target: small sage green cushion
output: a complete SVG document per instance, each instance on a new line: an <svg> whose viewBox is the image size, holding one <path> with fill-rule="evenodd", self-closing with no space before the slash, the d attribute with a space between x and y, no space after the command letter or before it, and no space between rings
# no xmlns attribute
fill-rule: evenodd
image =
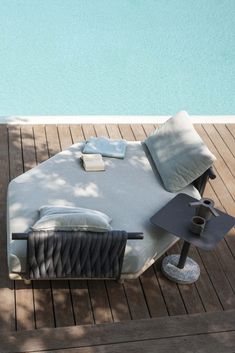
<svg viewBox="0 0 235 353"><path fill-rule="evenodd" d="M216 158L209 150L200 137L194 128L187 113L182 110L173 117L166 121L163 125L144 141L149 151L159 173L166 189L171 192L176 192L181 190L191 183L205 172L212 165Z"/></svg>
<svg viewBox="0 0 235 353"><path fill-rule="evenodd" d="M31 228L34 230L50 230L73 231L80 231L103 232L113 230L110 224L111 220L107 215L101 212L93 210L78 208L76 213L75 208L71 208L65 209L67 207L55 208L55 213L51 213L53 208L46 207L48 208L43 207L39 210L40 214L44 214ZM62 209L66 212L61 213Z"/></svg>

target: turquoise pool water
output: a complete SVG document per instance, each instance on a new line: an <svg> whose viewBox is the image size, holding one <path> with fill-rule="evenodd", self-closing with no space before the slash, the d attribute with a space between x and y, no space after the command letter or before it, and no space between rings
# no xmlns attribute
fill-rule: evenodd
<svg viewBox="0 0 235 353"><path fill-rule="evenodd" d="M126 115L171 114L183 108L193 114L235 114L235 0L0 0L0 115L65 115L89 114L102 115Z"/></svg>

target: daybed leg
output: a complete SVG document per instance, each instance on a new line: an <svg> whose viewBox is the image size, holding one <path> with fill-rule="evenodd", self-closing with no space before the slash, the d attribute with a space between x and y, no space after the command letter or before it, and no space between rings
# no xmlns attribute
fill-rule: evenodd
<svg viewBox="0 0 235 353"><path fill-rule="evenodd" d="M117 279L116 282L120 284L124 284L124 279Z"/></svg>
<svg viewBox="0 0 235 353"><path fill-rule="evenodd" d="M30 285L31 284L31 280L29 280L25 279L24 282L25 285Z"/></svg>

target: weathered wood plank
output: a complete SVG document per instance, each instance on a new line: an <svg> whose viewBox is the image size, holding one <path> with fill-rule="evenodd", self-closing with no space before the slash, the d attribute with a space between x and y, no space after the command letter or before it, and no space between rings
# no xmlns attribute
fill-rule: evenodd
<svg viewBox="0 0 235 353"><path fill-rule="evenodd" d="M47 140L49 156L51 157L60 152L61 150L58 133L57 127L54 125L46 125L45 129L46 131Z"/></svg>
<svg viewBox="0 0 235 353"><path fill-rule="evenodd" d="M212 198L216 200L219 207L221 208L223 204L222 210L235 215L235 205L234 201L228 193L225 186L233 197L234 199L235 191L235 179L231 175L231 173L223 160L222 156L220 153L220 145L215 142L213 151L217 156L218 160L216 161L217 165L217 169L221 176L221 180L218 180L218 177L211 183L212 187L207 189L209 190ZM225 238L227 243L230 249L235 259L235 229L233 228L228 234ZM204 135L205 139L207 138L207 144L211 140ZM230 129L233 125L229 125Z"/></svg>
<svg viewBox="0 0 235 353"><path fill-rule="evenodd" d="M96 324L103 323L109 323L113 322L112 314L111 311L107 294L104 281L98 280L93 280L88 282L88 285L91 301L94 318Z"/></svg>
<svg viewBox="0 0 235 353"><path fill-rule="evenodd" d="M187 336L183 338L179 337L163 339L146 340L142 341L132 342L117 344L110 344L103 346L97 346L81 348L76 348L65 350L69 353L77 353L81 352L86 353L116 353L129 352L142 353L143 351L151 353L156 353L156 346L158 353L166 353L164 352L173 353L184 353L190 346L190 352L211 353L209 352L231 353L234 347L235 335L235 331L225 332L227 333L206 334ZM60 353L64 351L62 350L48 351L48 353Z"/></svg>
<svg viewBox="0 0 235 353"><path fill-rule="evenodd" d="M35 328L34 302L32 284L27 285L22 281L15 281L16 295L16 310L17 326L17 330L29 330ZM36 166L36 155L35 151L34 138L32 126L22 126L21 129L22 146L22 150L23 162L21 158L23 165L23 171L25 172Z"/></svg>
<svg viewBox="0 0 235 353"><path fill-rule="evenodd" d="M235 140L235 124L227 124L226 126L227 128L230 132L234 138Z"/></svg>
<svg viewBox="0 0 235 353"><path fill-rule="evenodd" d="M140 278L142 285L146 301L149 309L150 315L152 317L156 317L167 316L168 312L163 296L159 283L154 271L153 267L152 265L149 269L142 274Z"/></svg>
<svg viewBox="0 0 235 353"><path fill-rule="evenodd" d="M211 140L216 141L216 144L219 145L219 149L220 153L227 165L234 177L235 175L235 159L233 155L228 147L225 143L223 139L213 125L214 124L203 124L204 129L205 129L209 136L210 136Z"/></svg>
<svg viewBox="0 0 235 353"><path fill-rule="evenodd" d="M34 135L35 146L36 152L36 160L38 164L41 163L49 158L48 152L48 148L47 144L45 128L43 125L37 125L33 127Z"/></svg>
<svg viewBox="0 0 235 353"><path fill-rule="evenodd" d="M199 250L200 255L205 265L218 296L224 309L227 310L235 308L235 298L234 293L226 276L219 262L217 257L214 252L215 251L208 252L201 250Z"/></svg>
<svg viewBox="0 0 235 353"><path fill-rule="evenodd" d="M107 124L106 127L110 138L115 139L121 138L120 130L119 129L117 125L111 124Z"/></svg>
<svg viewBox="0 0 235 353"><path fill-rule="evenodd" d="M145 299L144 294L139 278L135 279L129 280L124 281L124 286L129 306L132 319L134 320L141 319L145 319L150 317L150 315Z"/></svg>
<svg viewBox="0 0 235 353"><path fill-rule="evenodd" d="M34 304L33 297L32 284L27 285L22 281L16 281L15 286L16 292L15 290L16 298L16 328L18 331L27 330L31 330L36 328L35 322L34 311Z"/></svg>
<svg viewBox="0 0 235 353"><path fill-rule="evenodd" d="M33 284L34 306L35 314L35 325L37 329L47 327L54 327L55 325L52 298L52 294L50 281L34 281ZM45 127L41 125L33 127L35 140L36 160L37 164L43 162L49 158L49 154L46 137Z"/></svg>
<svg viewBox="0 0 235 353"><path fill-rule="evenodd" d="M82 124L83 133L85 137L85 139L87 139L91 137L95 137L96 135L96 133L93 125L89 124L84 124L83 126Z"/></svg>
<svg viewBox="0 0 235 353"><path fill-rule="evenodd" d="M101 345L118 344L129 342L137 342L163 339L170 340L176 338L182 338L182 344L187 337L200 336L204 334L225 333L228 331L234 332L235 322L235 311L228 311L230 312L212 313L159 318L155 318L150 320L144 320L128 321L120 323L82 326L52 329L49 328L45 329L10 333L7 335L0 335L1 343L0 352L26 352L51 350L60 349L74 349L74 347L85 349L85 347L96 347ZM201 345L193 348L192 352L198 352ZM187 344L187 348L184 352L191 348L190 342L186 340ZM206 352L224 352L217 349ZM157 342L154 352L158 351L159 346ZM123 352L128 351L124 348ZM215 344L218 344L215 338ZM172 346L175 349L174 343ZM168 353L168 350L163 351Z"/></svg>
<svg viewBox="0 0 235 353"><path fill-rule="evenodd" d="M217 158L216 164L216 168L219 174L215 180L211 183L212 187L207 187L207 195L213 199L217 199L216 200L222 210L230 212L231 214L235 214L235 205L234 201L230 195L231 194L234 198L235 192L235 180L228 167L223 157L223 153L221 151L220 144L212 140L211 136L206 134L205 131L208 131L208 127L207 124L204 132L200 125L197 128L199 132L209 146L209 147L216 156ZM233 251L235 244L234 238L235 232L233 228L226 237L226 244L223 239L223 241L219 243L215 251L216 254L218 254L218 259L220 263L221 263L225 273L224 274L228 279L234 290L234 271L231 270L235 265L234 258L229 251ZM233 299L234 295L229 289L227 293L230 293L230 300L228 297L224 307L228 308L227 306L233 307ZM223 139L227 138L226 137L223 131ZM219 280L219 286L222 284ZM228 250L227 244L230 246ZM230 194L229 195L227 190L229 190ZM216 132L216 136L219 134Z"/></svg>
<svg viewBox="0 0 235 353"><path fill-rule="evenodd" d="M144 130L146 134L146 136L148 136L156 130L155 126L152 124L142 124Z"/></svg>
<svg viewBox="0 0 235 353"><path fill-rule="evenodd" d="M173 316L178 315L185 315L187 312L183 301L177 284L166 279L159 268L159 264L155 264L154 266L158 279L160 286L167 308L169 315ZM175 253L175 251L176 252L173 247L169 253Z"/></svg>
<svg viewBox="0 0 235 353"><path fill-rule="evenodd" d="M22 126L21 128L22 142L23 162L23 166L24 172L25 172L31 169L36 166L36 157L34 141L34 135L32 126L26 125L28 126Z"/></svg>
<svg viewBox="0 0 235 353"><path fill-rule="evenodd" d="M135 138L130 125L126 124L120 124L119 127L120 132L123 139L125 139L129 141L134 141L135 139Z"/></svg>
<svg viewBox="0 0 235 353"><path fill-rule="evenodd" d="M81 125L70 125L70 129L73 142L73 143L77 143L84 140L84 136Z"/></svg>
<svg viewBox="0 0 235 353"><path fill-rule="evenodd" d="M217 145L215 140L212 140L205 130L202 125L195 125L196 129L212 153L216 156L217 160L215 161L214 165L216 168L217 173L218 171L217 180L219 176L219 178L222 179L223 183L221 183L220 179L219 182L215 179L212 183L217 190L217 182L219 186L219 187L223 189L225 193L225 200L229 200L232 205L233 201L231 197L235 197L235 188L234 177L231 172L224 160L222 155L220 153L220 148L215 147L217 146ZM231 196L229 194L230 192Z"/></svg>
<svg viewBox="0 0 235 353"><path fill-rule="evenodd" d="M52 282L51 280L53 296L54 310L56 328L57 327L71 326L75 325L74 315L72 307L71 296L70 292L69 283L68 281L60 280L53 280Z"/></svg>
<svg viewBox="0 0 235 353"><path fill-rule="evenodd" d="M112 314L112 315L114 322L129 320L131 319L131 317L130 313L126 296L122 284L115 281L105 281L109 301Z"/></svg>
<svg viewBox="0 0 235 353"><path fill-rule="evenodd" d="M235 156L235 140L232 134L226 126L227 125L221 124L214 124L214 126L220 135L224 142L227 146L233 155L234 158Z"/></svg>
<svg viewBox="0 0 235 353"><path fill-rule="evenodd" d="M198 264L200 268L200 276L198 280L195 284L195 285L202 300L203 306L207 312L214 312L223 310L222 306L215 290L207 271L195 247L192 246L190 249L189 254ZM190 310L194 310L193 308Z"/></svg>
<svg viewBox="0 0 235 353"><path fill-rule="evenodd" d="M55 323L53 310L52 295L50 283L50 281L46 281L40 280L42 281L34 281L33 284L34 303L35 317L35 327L38 329L48 327L55 327Z"/></svg>
<svg viewBox="0 0 235 353"><path fill-rule="evenodd" d="M17 151L17 145L14 149L14 152L8 148L8 131L6 125L1 125L0 128L0 257L1 261L0 272L0 330L8 331L15 329L15 313L14 290L14 282L9 280L8 276L7 253L6 208L7 186L10 178L9 171L9 160L14 160L13 153ZM14 138L12 130L11 139L11 146L14 145Z"/></svg>
<svg viewBox="0 0 235 353"><path fill-rule="evenodd" d="M94 126L95 131L96 135L96 136L103 137L109 137L108 132L106 128L105 124L97 124L95 125Z"/></svg>
<svg viewBox="0 0 235 353"><path fill-rule="evenodd" d="M178 285L179 290L188 314L202 313L204 310L204 308L200 297L196 286L195 284L190 284L192 285ZM175 247L177 249L176 253L179 254L181 253L181 247L178 242Z"/></svg>
<svg viewBox="0 0 235 353"><path fill-rule="evenodd" d="M94 322L89 292L88 288L87 281L84 280L80 281L76 280L72 280L71 282L70 280L71 297L72 297L73 308L75 320L76 325L80 325L93 324Z"/></svg>
<svg viewBox="0 0 235 353"><path fill-rule="evenodd" d="M18 126L9 126L8 129L9 149L9 153L10 173L10 178L11 180L19 175L23 173L22 152L21 131L20 127ZM1 151L4 151L4 148L7 148L3 146L2 147ZM5 140L2 140L2 144L3 142Z"/></svg>
<svg viewBox="0 0 235 353"><path fill-rule="evenodd" d="M235 236L235 231L233 228L226 237L221 241L219 243L216 247L214 252L217 256L219 262L230 284L233 289L233 292L235 292L235 274L234 270L235 266L235 259L233 255L232 254L231 249L233 249L235 245L234 234ZM208 197L214 200L216 200L217 204L222 211L226 212L224 208L221 204L219 199L217 199L216 195L213 189L209 186L206 191Z"/></svg>
<svg viewBox="0 0 235 353"><path fill-rule="evenodd" d="M68 125L58 125L58 130L59 138L61 147L61 151L62 150L66 149L71 146L72 142L72 138L70 129Z"/></svg>
<svg viewBox="0 0 235 353"><path fill-rule="evenodd" d="M136 141L141 141L145 140L146 136L145 130L144 130L142 125L138 124L134 124L136 125L131 125L131 128L134 135Z"/></svg>

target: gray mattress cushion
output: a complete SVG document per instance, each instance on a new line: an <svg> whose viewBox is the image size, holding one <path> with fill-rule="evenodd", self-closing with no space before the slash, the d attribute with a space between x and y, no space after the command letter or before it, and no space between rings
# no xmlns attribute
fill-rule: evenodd
<svg viewBox="0 0 235 353"><path fill-rule="evenodd" d="M182 111L166 121L164 124L144 141L147 146L158 170L166 189L171 192L176 192L181 190L203 174L206 170L212 166L216 158L208 149L195 129L187 113Z"/></svg>
<svg viewBox="0 0 235 353"><path fill-rule="evenodd" d="M112 226L114 230L140 231L144 232L144 240L128 240L125 253L122 274L133 274L139 271L155 257L165 252L176 239L173 235L157 229L149 222L149 218L176 195L165 190L161 180L150 159L148 158L141 142L128 142L125 160L105 158L106 172L85 172L80 163L79 159L84 143L74 145L29 171L11 181L9 185L7 203L8 217L8 255L10 272L15 270L11 266L16 263L15 259L18 258L17 269L25 270L26 254L26 241L22 240L13 241L10 236L14 232L26 232L37 220L39 216L39 208L44 205L67 206L83 207L98 210L107 214L112 218ZM198 191L191 185L180 191L200 199ZM10 260L14 257L14 261Z"/></svg>

